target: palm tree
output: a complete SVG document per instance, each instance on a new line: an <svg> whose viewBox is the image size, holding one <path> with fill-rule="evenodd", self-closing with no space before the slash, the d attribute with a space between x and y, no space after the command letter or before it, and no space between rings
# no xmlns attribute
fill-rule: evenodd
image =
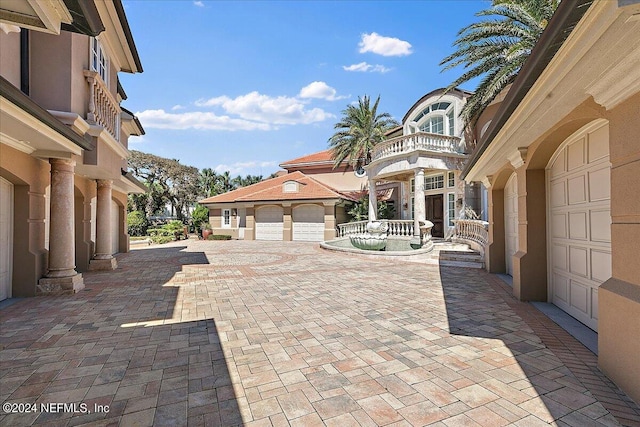
<svg viewBox="0 0 640 427"><path fill-rule="evenodd" d="M210 197L214 195L218 194L218 190L217 185L218 177L215 171L210 168L204 168L200 173L200 186L202 191L206 197Z"/></svg>
<svg viewBox="0 0 640 427"><path fill-rule="evenodd" d="M329 139L329 144L332 149L332 157L334 161L333 169L337 168L345 159L356 169L371 162L371 150L379 143L385 139L385 132L399 124L387 113L377 114L380 99L379 95L372 107L369 96L365 95L361 99L359 96L357 105L348 105L346 109L342 111L343 117L333 128L338 131Z"/></svg>
<svg viewBox="0 0 640 427"><path fill-rule="evenodd" d="M480 114L508 84L512 83L534 47L561 0L493 0L492 6L477 13L476 16L491 16L496 17L469 25L458 32L458 39L453 43L457 50L442 60L443 71L462 65L466 71L446 89L452 89L476 77L483 77L474 94L469 97L459 116L468 125L475 125Z"/></svg>

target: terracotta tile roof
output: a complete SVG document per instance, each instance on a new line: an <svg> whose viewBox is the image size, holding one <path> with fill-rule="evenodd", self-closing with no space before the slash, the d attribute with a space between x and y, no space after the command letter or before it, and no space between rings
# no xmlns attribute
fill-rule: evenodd
<svg viewBox="0 0 640 427"><path fill-rule="evenodd" d="M292 166L296 165L314 163L333 163L333 159L331 157L331 149L327 149L322 151L303 156L298 158L287 161L280 164L280 167Z"/></svg>
<svg viewBox="0 0 640 427"><path fill-rule="evenodd" d="M298 171L273 178L245 187L199 201L200 204L209 203L257 202L264 201L291 200L330 199L342 198L340 199L354 200L351 196L342 193ZM283 192L283 184L285 181L295 181L299 183L298 192Z"/></svg>

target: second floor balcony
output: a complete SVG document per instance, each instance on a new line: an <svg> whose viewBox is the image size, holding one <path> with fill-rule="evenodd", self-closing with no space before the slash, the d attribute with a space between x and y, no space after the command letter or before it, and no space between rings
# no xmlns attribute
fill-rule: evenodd
<svg viewBox="0 0 640 427"><path fill-rule="evenodd" d="M461 145L461 138L453 136L421 132L410 134L390 139L378 145L373 149L372 156L372 162L385 159L399 155L408 154L419 150L438 153L448 153L463 154L463 148Z"/></svg>
<svg viewBox="0 0 640 427"><path fill-rule="evenodd" d="M89 103L87 115L87 119L91 124L95 124L103 127L116 141L120 142L120 123L121 109L117 100L111 93L98 73L94 71L85 70L84 75L90 87L89 98Z"/></svg>

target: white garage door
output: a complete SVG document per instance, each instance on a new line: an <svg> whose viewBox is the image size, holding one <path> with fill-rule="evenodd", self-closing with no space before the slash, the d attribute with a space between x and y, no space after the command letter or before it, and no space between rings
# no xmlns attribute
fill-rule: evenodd
<svg viewBox="0 0 640 427"><path fill-rule="evenodd" d="M293 241L324 241L324 207L316 205L304 205L293 209L292 215Z"/></svg>
<svg viewBox="0 0 640 427"><path fill-rule="evenodd" d="M255 214L256 230L255 240L275 240L279 241L283 240L283 211L282 207L276 206L268 206L257 209Z"/></svg>
<svg viewBox="0 0 640 427"><path fill-rule="evenodd" d="M112 200L111 203L111 232L112 246L111 248L112 254L119 253L119 237L120 223L119 225L120 218L119 211L119 207L116 202Z"/></svg>
<svg viewBox="0 0 640 427"><path fill-rule="evenodd" d="M12 253L13 247L12 243L13 231L13 185L8 181L0 177L0 301L11 297L12 275Z"/></svg>
<svg viewBox="0 0 640 427"><path fill-rule="evenodd" d="M591 328L597 331L598 301L598 286L611 276L610 164L608 146L608 125L590 125L569 138L552 158L547 171L549 218L549 277L553 303Z"/></svg>
<svg viewBox="0 0 640 427"><path fill-rule="evenodd" d="M517 177L515 173L513 173L507 182L504 192L504 199L505 235L505 255L506 273L513 276L513 255L518 251L518 206L517 183Z"/></svg>

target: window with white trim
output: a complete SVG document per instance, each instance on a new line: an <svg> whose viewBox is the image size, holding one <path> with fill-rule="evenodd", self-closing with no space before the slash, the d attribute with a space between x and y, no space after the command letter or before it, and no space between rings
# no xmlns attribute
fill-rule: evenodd
<svg viewBox="0 0 640 427"><path fill-rule="evenodd" d="M223 212L222 221L222 226L226 228L230 228L231 226L231 210L229 209L223 209L222 214Z"/></svg>
<svg viewBox="0 0 640 427"><path fill-rule="evenodd" d="M437 176L433 176L425 177L425 190L429 190L440 189L444 188L444 176L442 175L435 175Z"/></svg>
<svg viewBox="0 0 640 427"><path fill-rule="evenodd" d="M436 134L453 136L455 133L455 119L454 104L450 102L437 102L426 107L412 120L418 124L418 129L423 132Z"/></svg>
<svg viewBox="0 0 640 427"><path fill-rule="evenodd" d="M450 227L454 226L454 224L453 220L455 220L455 193L448 193L447 195L448 209L448 223Z"/></svg>
<svg viewBox="0 0 640 427"><path fill-rule="evenodd" d="M99 40L96 38L92 37L90 43L90 49L91 53L90 64L91 71L94 71L98 73L104 82L109 88L109 60L107 55Z"/></svg>
<svg viewBox="0 0 640 427"><path fill-rule="evenodd" d="M449 188L453 188L455 185L455 173L451 171L446 175L448 176L447 180L447 187Z"/></svg>

